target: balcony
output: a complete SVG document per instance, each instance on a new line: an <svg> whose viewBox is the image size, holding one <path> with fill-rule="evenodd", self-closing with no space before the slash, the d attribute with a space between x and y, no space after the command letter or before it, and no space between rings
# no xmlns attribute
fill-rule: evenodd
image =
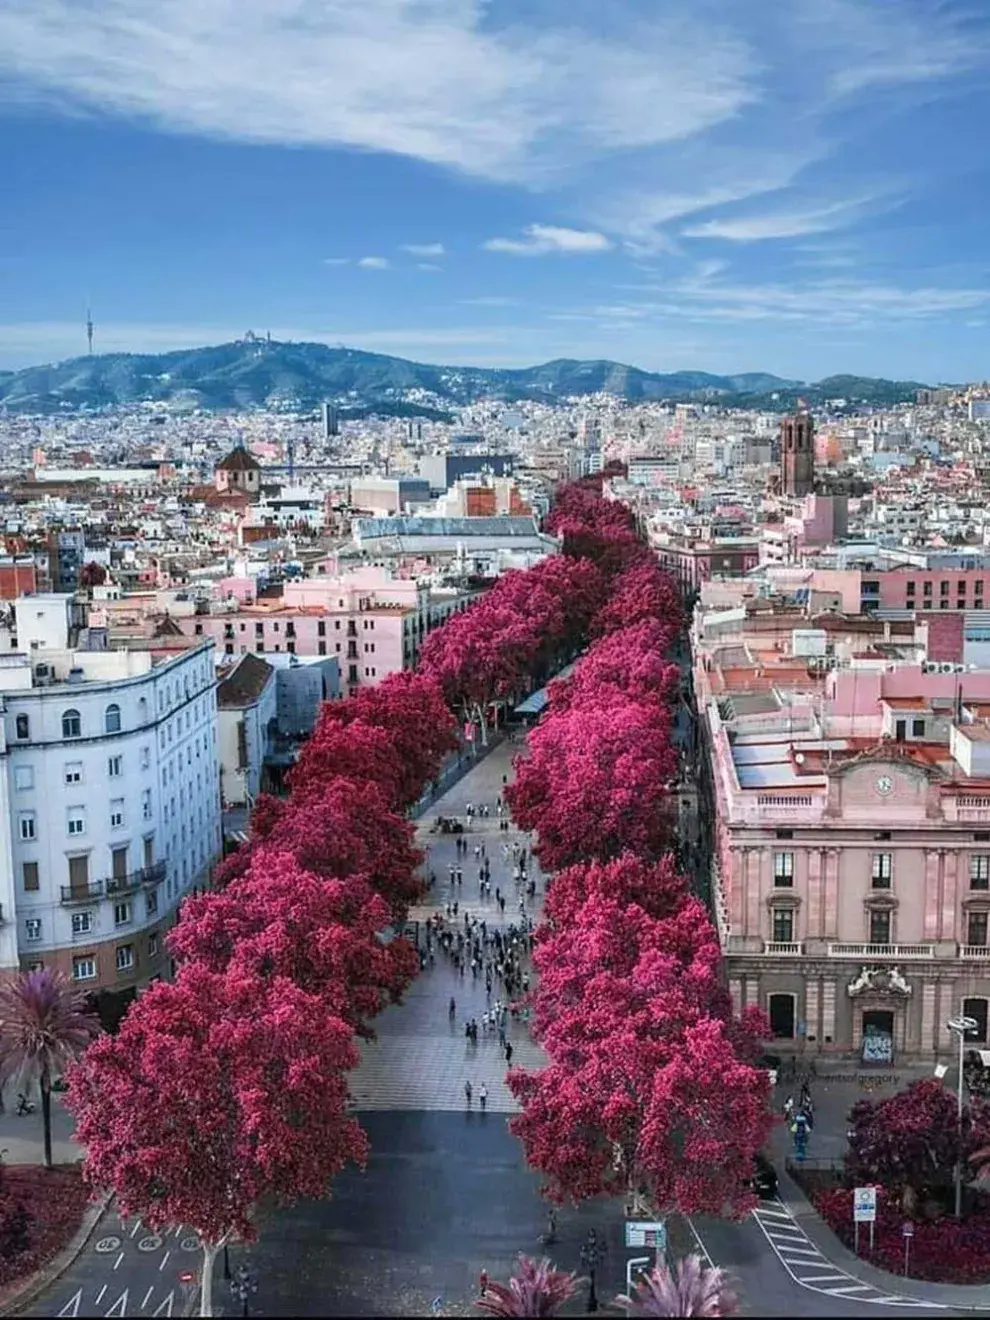
<svg viewBox="0 0 990 1320"><path fill-rule="evenodd" d="M959 955L963 960L981 961L990 962L990 945L960 945L959 950Z"/></svg>
<svg viewBox="0 0 990 1320"><path fill-rule="evenodd" d="M930 960L935 958L935 946L930 944L918 945L895 945L849 944L842 943L828 945L828 957L853 958L880 961L893 961Z"/></svg>
<svg viewBox="0 0 990 1320"><path fill-rule="evenodd" d="M61 885L61 900L62 904L87 903L105 897L105 881L91 881L85 884Z"/></svg>
<svg viewBox="0 0 990 1320"><path fill-rule="evenodd" d="M804 942L774 942L764 941L763 953L768 956L783 957L796 957L803 956L804 950Z"/></svg>
<svg viewBox="0 0 990 1320"><path fill-rule="evenodd" d="M112 877L105 880L92 881L85 885L80 884L61 886L61 902L67 905L90 902L104 898L115 898L134 891L143 886L151 887L163 882L166 875L166 861L159 861L149 866L141 868L122 877Z"/></svg>
<svg viewBox="0 0 990 1320"><path fill-rule="evenodd" d="M144 867L120 877L112 877L107 879L105 883L107 896L117 896L135 891L143 886L154 886L165 880L166 864L163 860L149 866Z"/></svg>

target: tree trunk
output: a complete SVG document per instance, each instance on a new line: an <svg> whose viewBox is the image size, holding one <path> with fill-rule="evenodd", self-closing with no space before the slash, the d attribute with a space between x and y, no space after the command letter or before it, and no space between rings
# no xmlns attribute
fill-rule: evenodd
<svg viewBox="0 0 990 1320"><path fill-rule="evenodd" d="M213 1317L213 1286L214 1264L217 1255L227 1237L226 1233L219 1243L210 1243L203 1240L203 1262L199 1316L204 1317Z"/></svg>
<svg viewBox="0 0 990 1320"><path fill-rule="evenodd" d="M43 1123L44 1145L44 1159L45 1167L51 1169L53 1164L52 1151L51 1107L51 1078L47 1065L42 1068L40 1079L40 1088Z"/></svg>

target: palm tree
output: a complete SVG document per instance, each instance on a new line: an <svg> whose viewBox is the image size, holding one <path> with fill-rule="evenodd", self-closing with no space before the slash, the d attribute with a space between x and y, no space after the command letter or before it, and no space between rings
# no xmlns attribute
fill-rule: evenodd
<svg viewBox="0 0 990 1320"><path fill-rule="evenodd" d="M484 1295L475 1302L476 1308L497 1317L554 1317L559 1309L574 1293L579 1281L574 1274L558 1270L548 1258L538 1261L521 1254L517 1274L510 1278L508 1284L488 1283Z"/></svg>
<svg viewBox="0 0 990 1320"><path fill-rule="evenodd" d="M738 1307L738 1300L728 1287L728 1277L721 1268L705 1268L700 1255L694 1254L682 1259L672 1268L659 1266L642 1275L631 1297L619 1296L615 1302L632 1317L722 1317L734 1315Z"/></svg>
<svg viewBox="0 0 990 1320"><path fill-rule="evenodd" d="M84 994L76 990L62 973L45 968L10 976L0 981L0 1085L14 1077L39 1081L43 1114L45 1166L52 1167L51 1107L51 1084L68 1064L79 1057L99 1029L97 1016L86 1006Z"/></svg>

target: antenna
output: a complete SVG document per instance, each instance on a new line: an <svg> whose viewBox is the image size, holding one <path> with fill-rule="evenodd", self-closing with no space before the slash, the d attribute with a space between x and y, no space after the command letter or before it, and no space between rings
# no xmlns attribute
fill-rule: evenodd
<svg viewBox="0 0 990 1320"><path fill-rule="evenodd" d="M86 327L88 346L88 352L89 356L93 356L93 347L94 325L91 312L91 309L87 308L87 316Z"/></svg>

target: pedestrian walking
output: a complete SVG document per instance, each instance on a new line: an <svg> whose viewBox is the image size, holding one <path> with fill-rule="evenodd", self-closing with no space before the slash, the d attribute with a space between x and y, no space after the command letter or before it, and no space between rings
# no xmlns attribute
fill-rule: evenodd
<svg viewBox="0 0 990 1320"><path fill-rule="evenodd" d="M511 1041L507 1041L505 1045L505 1057L507 1066L510 1065L513 1053L513 1047Z"/></svg>
<svg viewBox="0 0 990 1320"><path fill-rule="evenodd" d="M783 1110L783 1114L789 1123L794 1111L794 1100L792 1095L788 1095L784 1101Z"/></svg>
<svg viewBox="0 0 990 1320"><path fill-rule="evenodd" d="M469 1110L471 1108L472 1096L473 1092L470 1080L466 1080L464 1084L464 1092L466 1100L466 1106Z"/></svg>
<svg viewBox="0 0 990 1320"><path fill-rule="evenodd" d="M479 1100L481 1109L484 1113L486 1107L488 1095L486 1086L483 1082L479 1091Z"/></svg>

